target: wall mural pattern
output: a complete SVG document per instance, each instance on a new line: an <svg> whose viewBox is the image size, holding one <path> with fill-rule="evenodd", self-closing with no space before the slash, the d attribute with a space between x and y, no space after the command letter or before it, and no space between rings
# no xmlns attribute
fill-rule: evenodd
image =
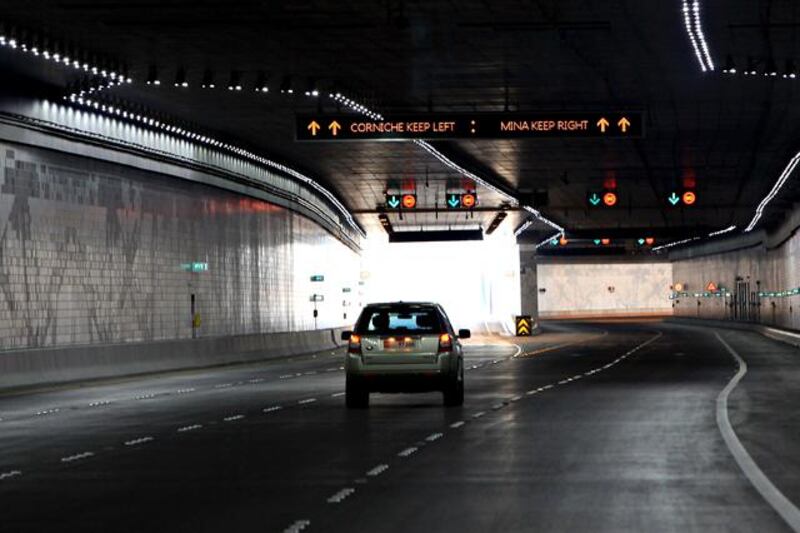
<svg viewBox="0 0 800 533"><path fill-rule="evenodd" d="M202 323L193 333L205 336L304 330L345 325L343 288L357 286L359 256L311 221L287 209L218 189L125 167L49 151L0 143L0 349L8 349L188 338L192 336L191 294L195 294L195 309ZM325 283L310 283L312 274L324 274ZM312 294L329 295L323 302L310 302ZM312 316L315 304L320 316Z"/></svg>

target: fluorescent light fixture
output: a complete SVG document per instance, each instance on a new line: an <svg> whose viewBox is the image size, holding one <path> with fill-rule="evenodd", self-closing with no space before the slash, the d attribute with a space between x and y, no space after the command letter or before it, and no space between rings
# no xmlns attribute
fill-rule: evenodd
<svg viewBox="0 0 800 533"><path fill-rule="evenodd" d="M702 72L715 71L715 66L710 54L708 45L702 28L701 13L701 6L699 0L682 0L682 10L685 29Z"/></svg>
<svg viewBox="0 0 800 533"><path fill-rule="evenodd" d="M762 200L756 209L755 215L744 231L749 232L753 230L761 218L766 207L778 193L791 176L800 161L800 152L798 152L790 161L781 174L771 190Z"/></svg>

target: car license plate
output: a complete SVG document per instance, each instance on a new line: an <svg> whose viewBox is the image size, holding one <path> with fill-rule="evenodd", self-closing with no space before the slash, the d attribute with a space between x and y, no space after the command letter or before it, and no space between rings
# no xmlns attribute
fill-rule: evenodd
<svg viewBox="0 0 800 533"><path fill-rule="evenodd" d="M403 339L403 338L398 339L394 338L388 338L384 340L384 349L395 349L414 348L416 344L414 339L408 338Z"/></svg>

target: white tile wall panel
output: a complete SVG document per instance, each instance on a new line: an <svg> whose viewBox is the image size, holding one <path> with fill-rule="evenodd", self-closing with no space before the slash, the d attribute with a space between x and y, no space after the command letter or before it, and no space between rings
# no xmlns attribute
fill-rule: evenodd
<svg viewBox="0 0 800 533"><path fill-rule="evenodd" d="M202 319L199 336L214 336L296 331L345 325L342 287L357 287L359 256L316 224L291 210L222 190L130 168L38 149L0 143L0 349L9 349L190 338L191 334L190 298L193 293ZM193 273L182 270L182 263L207 263L208 271ZM316 304L320 315L315 322L311 294L324 294L325 300ZM324 274L324 283L310 283L310 274Z"/></svg>

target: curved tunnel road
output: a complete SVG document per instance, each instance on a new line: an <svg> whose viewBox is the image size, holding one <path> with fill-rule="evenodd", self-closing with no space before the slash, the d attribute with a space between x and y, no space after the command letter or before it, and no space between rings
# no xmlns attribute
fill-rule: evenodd
<svg viewBox="0 0 800 533"><path fill-rule="evenodd" d="M440 395L374 395L369 411L344 410L341 350L262 364L135 379L90 386L0 397L0 531L80 530L85 531L446 531L790 531L789 527L756 490L734 460L715 422L716 399L737 371L737 363L712 330L651 322L560 325L518 347L503 339L477 339L467 348L467 396L464 408L442 408ZM756 464L789 501L800 502L800 418L797 414L800 368L797 350L749 333L720 331L720 336L749 363L750 370L727 399L731 425Z"/></svg>

